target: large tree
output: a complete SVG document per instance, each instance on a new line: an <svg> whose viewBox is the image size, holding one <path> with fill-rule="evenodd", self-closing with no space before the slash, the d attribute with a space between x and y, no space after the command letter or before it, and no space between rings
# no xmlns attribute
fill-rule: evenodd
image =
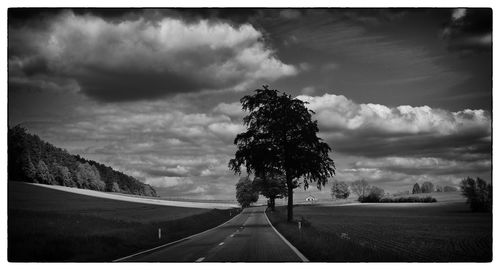
<svg viewBox="0 0 500 270"><path fill-rule="evenodd" d="M248 130L237 135L234 141L238 148L233 159L229 163L229 167L237 174L241 173L240 167L245 166L248 173L253 173L257 175L264 175L270 171L283 175L286 181L288 197L288 221L293 221L293 191L301 182L306 190L310 183L315 183L319 189L327 182L328 178L335 174L335 168L333 160L329 158L328 154L331 150L328 144L317 137L318 130L317 121L312 120L313 111L306 109L305 102L275 90L271 90L265 85L262 89L257 89L253 95L244 96L241 100L242 108L249 113L243 120Z"/></svg>

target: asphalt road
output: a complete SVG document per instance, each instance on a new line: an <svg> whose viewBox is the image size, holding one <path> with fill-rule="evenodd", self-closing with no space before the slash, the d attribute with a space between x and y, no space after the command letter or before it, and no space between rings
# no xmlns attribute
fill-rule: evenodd
<svg viewBox="0 0 500 270"><path fill-rule="evenodd" d="M301 258L280 237L274 230L269 223L264 212L265 207L246 208L243 212L228 222L216 228L171 245L152 251L130 257L122 261L151 262L302 262Z"/></svg>

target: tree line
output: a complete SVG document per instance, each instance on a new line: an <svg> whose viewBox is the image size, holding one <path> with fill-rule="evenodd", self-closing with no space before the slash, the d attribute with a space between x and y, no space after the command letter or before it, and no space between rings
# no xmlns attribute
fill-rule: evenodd
<svg viewBox="0 0 500 270"><path fill-rule="evenodd" d="M8 179L11 181L20 181L53 185L57 185L102 191L115 192L149 196L156 196L156 192L152 186L143 183L132 177L92 160L87 160L78 155L69 154L65 149L58 148L51 144L40 139L37 135L29 134L25 128L19 125L8 129Z"/></svg>

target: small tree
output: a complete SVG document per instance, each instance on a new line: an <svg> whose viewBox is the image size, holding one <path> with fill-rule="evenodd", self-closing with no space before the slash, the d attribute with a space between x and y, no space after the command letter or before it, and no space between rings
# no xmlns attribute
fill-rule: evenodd
<svg viewBox="0 0 500 270"><path fill-rule="evenodd" d="M64 186L73 186L71 173L67 167L57 164L55 166L55 179L58 184Z"/></svg>
<svg viewBox="0 0 500 270"><path fill-rule="evenodd" d="M416 184L413 186L412 194L417 194L422 193L420 186L418 183L414 183Z"/></svg>
<svg viewBox="0 0 500 270"><path fill-rule="evenodd" d="M438 192L443 192L443 187L439 185L436 185L435 187L435 191Z"/></svg>
<svg viewBox="0 0 500 270"><path fill-rule="evenodd" d="M253 181L254 190L258 191L265 197L269 199L269 206L273 212L275 208L275 199L282 198L287 196L287 192L286 181L282 175L274 174L269 174L265 177L255 177Z"/></svg>
<svg viewBox="0 0 500 270"><path fill-rule="evenodd" d="M236 185L236 196L238 203L243 207L241 208L245 208L249 206L253 203L257 201L259 197L259 192L254 189L252 182L249 178L250 177L242 177Z"/></svg>
<svg viewBox="0 0 500 270"><path fill-rule="evenodd" d="M22 173L26 179L30 181L30 182L37 181L36 178L37 174L37 170L33 164L29 154L30 153L23 155L24 159L21 166Z"/></svg>
<svg viewBox="0 0 500 270"><path fill-rule="evenodd" d="M349 186L344 182L340 182L335 180L332 186L331 191L331 195L333 199L345 199L349 197L350 193Z"/></svg>
<svg viewBox="0 0 500 270"><path fill-rule="evenodd" d="M421 192L424 193L430 193L434 191L434 184L430 182L427 181L423 183L421 187Z"/></svg>
<svg viewBox="0 0 500 270"><path fill-rule="evenodd" d="M51 185L54 184L54 178L50 172L47 166L43 160L39 160L37 167L36 178L39 183L47 184Z"/></svg>
<svg viewBox="0 0 500 270"><path fill-rule="evenodd" d="M364 197L369 193L370 187L367 182L367 181L363 179L361 180L357 180L352 183L351 184L351 188L354 193L359 197Z"/></svg>
<svg viewBox="0 0 500 270"><path fill-rule="evenodd" d="M486 183L483 179L479 178L473 179L468 177L460 182L460 186L463 196L467 197L467 202L470 206L472 211L478 211L487 212L492 210L492 185Z"/></svg>

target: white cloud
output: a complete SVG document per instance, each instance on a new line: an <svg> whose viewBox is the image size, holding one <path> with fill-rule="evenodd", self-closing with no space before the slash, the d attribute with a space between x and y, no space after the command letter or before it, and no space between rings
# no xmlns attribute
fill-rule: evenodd
<svg viewBox="0 0 500 270"><path fill-rule="evenodd" d="M455 21L459 20L464 17L466 16L467 10L463 8L458 8L460 9L455 9L452 14L452 20Z"/></svg>
<svg viewBox="0 0 500 270"><path fill-rule="evenodd" d="M212 110L217 113L221 113L232 117L241 117L245 115L246 113L242 109L241 103L239 102L235 102L231 103L220 103Z"/></svg>
<svg viewBox="0 0 500 270"><path fill-rule="evenodd" d="M404 105L396 107L388 107L384 105L376 104L358 104L342 95L324 94L326 95L314 97L304 95L296 97L309 103L307 106L316 112L319 124L325 128L335 130L368 131L374 131L386 134L432 134L449 135L478 130L488 133L491 127L491 117L483 110L472 110L468 109L457 112L451 112L439 109L434 109L427 106L415 107Z"/></svg>

